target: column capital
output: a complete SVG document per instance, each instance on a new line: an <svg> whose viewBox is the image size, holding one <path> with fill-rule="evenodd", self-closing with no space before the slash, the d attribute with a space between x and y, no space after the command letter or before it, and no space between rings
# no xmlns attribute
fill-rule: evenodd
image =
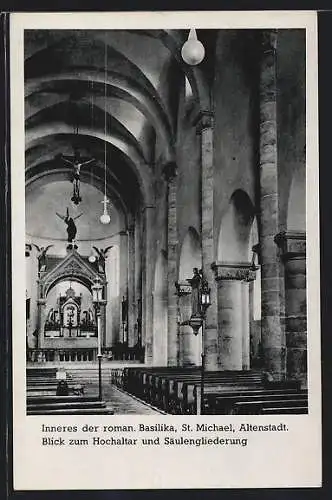
<svg viewBox="0 0 332 500"><path fill-rule="evenodd" d="M37 305L40 306L45 306L47 302L46 298L39 298L37 301Z"/></svg>
<svg viewBox="0 0 332 500"><path fill-rule="evenodd" d="M212 111L208 110L200 110L199 112L193 120L193 125L194 127L195 125L197 134L200 134L203 130L213 128L214 124L214 114Z"/></svg>
<svg viewBox="0 0 332 500"><path fill-rule="evenodd" d="M243 262L236 263L232 263L215 262L211 266L215 274L216 281L228 280L251 281L255 280L256 276L256 267L253 267L251 263L241 263Z"/></svg>
<svg viewBox="0 0 332 500"><path fill-rule="evenodd" d="M282 257L286 260L294 258L305 258L306 254L306 235L305 231L282 231L275 236L274 240L282 252Z"/></svg>
<svg viewBox="0 0 332 500"><path fill-rule="evenodd" d="M32 252L32 245L28 243L26 243L25 246L25 257L29 257L30 255L31 250Z"/></svg>
<svg viewBox="0 0 332 500"><path fill-rule="evenodd" d="M162 172L164 177L167 182L171 182L172 180L176 178L177 172L177 166L175 162L173 161L172 161L165 163L162 167Z"/></svg>
<svg viewBox="0 0 332 500"><path fill-rule="evenodd" d="M271 52L274 53L276 52L277 44L277 40L278 30L276 29L270 29L268 30L263 30L262 33L262 44L263 52L266 54Z"/></svg>
<svg viewBox="0 0 332 500"><path fill-rule="evenodd" d="M175 284L175 286L177 291L177 295L180 296L187 295L191 294L192 290L192 286L191 285L188 281L184 280L185 281L177 281Z"/></svg>
<svg viewBox="0 0 332 500"><path fill-rule="evenodd" d="M150 209L154 209L156 208L155 205L146 205L141 208L141 212L143 213L149 210Z"/></svg>
<svg viewBox="0 0 332 500"><path fill-rule="evenodd" d="M131 235L134 233L135 229L135 224L136 223L133 222L129 223L127 227L129 228L127 230L130 236Z"/></svg>

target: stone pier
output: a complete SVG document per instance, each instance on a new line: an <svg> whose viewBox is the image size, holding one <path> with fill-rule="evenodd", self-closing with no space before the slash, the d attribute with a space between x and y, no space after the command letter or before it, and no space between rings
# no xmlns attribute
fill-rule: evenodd
<svg viewBox="0 0 332 500"><path fill-rule="evenodd" d="M177 228L177 214L176 195L177 191L176 176L176 165L173 161L163 166L163 171L167 184L167 268L168 290L168 325L167 354L167 362L168 366L177 366L178 357L177 324L177 296L175 284L177 277L177 249L178 245Z"/></svg>
<svg viewBox="0 0 332 500"><path fill-rule="evenodd" d="M277 30L262 31L262 46L260 76L260 208L261 212L260 223L260 240L262 284L261 290L262 304L262 344L264 356L264 369L276 380L282 380L285 375L285 348L283 278L283 270L280 261L278 248L274 241L275 236L279 231L279 197L278 174L278 158L277 102Z"/></svg>
<svg viewBox="0 0 332 500"><path fill-rule="evenodd" d="M204 339L205 355L205 367L208 372L219 369L219 357L217 313L217 288L213 272L211 266L215 259L214 252L214 177L213 154L213 113L210 111L202 111L199 115L196 120L197 133L199 133L201 138L201 227L202 249L202 261L203 273L209 284L210 290L211 304L206 313L206 318Z"/></svg>
<svg viewBox="0 0 332 500"><path fill-rule="evenodd" d="M282 257L285 267L285 308L286 316L285 320L286 330L286 357L287 379L299 381L303 387L307 387L307 312L306 289L306 236L305 232L294 231L279 233L276 237L276 243L280 246L282 253Z"/></svg>

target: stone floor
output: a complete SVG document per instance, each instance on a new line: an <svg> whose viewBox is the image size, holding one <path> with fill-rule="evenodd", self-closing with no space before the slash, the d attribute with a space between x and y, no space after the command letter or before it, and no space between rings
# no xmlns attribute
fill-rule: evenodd
<svg viewBox="0 0 332 500"><path fill-rule="evenodd" d="M154 415L161 414L161 412L145 404L128 394L118 389L113 384L105 384L103 387L103 391L102 398L114 412L114 414L126 414L149 415ZM98 385L92 384L87 384L85 387L85 395L98 395Z"/></svg>

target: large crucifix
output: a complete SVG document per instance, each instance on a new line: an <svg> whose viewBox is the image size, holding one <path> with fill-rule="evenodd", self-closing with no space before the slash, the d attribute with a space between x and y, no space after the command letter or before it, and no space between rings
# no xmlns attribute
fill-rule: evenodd
<svg viewBox="0 0 332 500"><path fill-rule="evenodd" d="M81 157L80 152L76 150L73 156L68 156L62 155L61 157L63 161L73 167L73 175L72 179L73 187L73 195L71 199L75 205L78 205L82 199L80 195L80 172L82 167L90 164L96 160L94 158L88 159Z"/></svg>

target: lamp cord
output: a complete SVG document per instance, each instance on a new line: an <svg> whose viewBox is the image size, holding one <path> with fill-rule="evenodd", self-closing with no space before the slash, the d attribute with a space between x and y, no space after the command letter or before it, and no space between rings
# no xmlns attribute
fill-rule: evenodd
<svg viewBox="0 0 332 500"><path fill-rule="evenodd" d="M104 137L105 135L104 142L104 202L106 199L106 162L107 158L106 151L106 130L107 126L106 109L106 88L107 68L107 43L105 39L105 54L104 85ZM104 210L105 212L106 205L105 203L104 206Z"/></svg>

